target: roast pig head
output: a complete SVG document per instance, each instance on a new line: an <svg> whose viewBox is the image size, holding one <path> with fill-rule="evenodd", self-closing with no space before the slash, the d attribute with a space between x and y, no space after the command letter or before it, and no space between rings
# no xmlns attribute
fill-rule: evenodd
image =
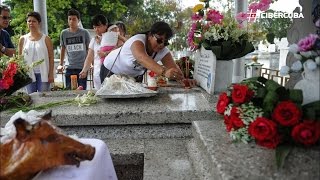
<svg viewBox="0 0 320 180"><path fill-rule="evenodd" d="M56 127L52 125L49 121L51 118L51 111L42 117L40 121L32 125L28 122L20 118L14 121L14 125L16 128L16 135L14 139L0 145L1 155L0 153L1 158L0 167L1 165L0 178L2 180L17 179L21 180L30 179L35 176L38 172L62 165L74 165L79 166L81 161L93 159L95 152L95 148L89 145L86 145L70 137L65 135Z"/></svg>

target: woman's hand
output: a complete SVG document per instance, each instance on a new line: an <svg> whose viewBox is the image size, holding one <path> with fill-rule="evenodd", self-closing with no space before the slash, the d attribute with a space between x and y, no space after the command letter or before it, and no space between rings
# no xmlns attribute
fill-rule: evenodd
<svg viewBox="0 0 320 180"><path fill-rule="evenodd" d="M180 70L176 68L170 68L164 71L166 72L164 73L165 77L175 80L180 80L184 79L184 77L181 71L182 70Z"/></svg>
<svg viewBox="0 0 320 180"><path fill-rule="evenodd" d="M194 79L184 79L177 82L181 83L180 84L184 85L185 88L191 88L197 86L197 81Z"/></svg>

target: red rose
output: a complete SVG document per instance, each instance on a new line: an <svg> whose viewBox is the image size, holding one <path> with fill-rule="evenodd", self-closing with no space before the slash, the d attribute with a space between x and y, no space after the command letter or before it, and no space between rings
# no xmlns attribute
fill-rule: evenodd
<svg viewBox="0 0 320 180"><path fill-rule="evenodd" d="M239 117L240 114L237 107L235 106L233 106L230 111L230 116L234 116Z"/></svg>
<svg viewBox="0 0 320 180"><path fill-rule="evenodd" d="M292 126L298 123L302 115L300 108L298 108L296 104L290 101L285 101L278 103L276 107L274 109L272 116L273 120L284 126Z"/></svg>
<svg viewBox="0 0 320 180"><path fill-rule="evenodd" d="M319 131L317 123L314 121L303 121L303 122L295 126L294 127L291 133L291 135L296 142L309 146L314 144L318 141L319 137Z"/></svg>
<svg viewBox="0 0 320 180"><path fill-rule="evenodd" d="M224 119L224 123L226 126L227 133L228 131L229 133L232 129L232 124L228 115L227 117L225 114Z"/></svg>
<svg viewBox="0 0 320 180"><path fill-rule="evenodd" d="M248 130L249 134L259 141L270 140L277 134L276 124L273 121L263 117L257 117L255 121L250 124Z"/></svg>
<svg viewBox="0 0 320 180"><path fill-rule="evenodd" d="M223 114L230 101L229 97L226 95L228 94L224 92L220 94L217 104L216 109L219 114Z"/></svg>
<svg viewBox="0 0 320 180"><path fill-rule="evenodd" d="M256 140L256 143L261 146L272 149L276 148L277 146L280 142L280 137L276 134L275 136L270 139L260 140Z"/></svg>
<svg viewBox="0 0 320 180"><path fill-rule="evenodd" d="M253 95L253 91L250 90L246 85L237 84L233 85L232 98L232 100L236 103L244 103L250 100Z"/></svg>
<svg viewBox="0 0 320 180"><path fill-rule="evenodd" d="M232 124L232 126L235 130L240 128L243 127L244 127L244 123L243 122L239 116L232 116L231 115L230 120Z"/></svg>
<svg viewBox="0 0 320 180"><path fill-rule="evenodd" d="M240 129L238 128L244 127L244 124L240 117L239 118L240 114L239 111L237 107L232 107L230 114L230 123L231 123L233 128L236 129Z"/></svg>

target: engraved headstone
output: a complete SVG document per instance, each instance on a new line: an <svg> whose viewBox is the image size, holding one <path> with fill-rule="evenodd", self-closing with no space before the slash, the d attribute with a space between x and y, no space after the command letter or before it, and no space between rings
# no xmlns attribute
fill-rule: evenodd
<svg viewBox="0 0 320 180"><path fill-rule="evenodd" d="M201 50L196 52L195 57L194 77L198 82L200 86L201 87L206 90L209 94L213 94L214 92L214 80L215 76L213 74L215 73L216 67L216 58L212 51L205 50L202 46L201 49Z"/></svg>
<svg viewBox="0 0 320 180"><path fill-rule="evenodd" d="M216 92L221 92L227 90L228 86L230 86L232 82L233 68L233 62L232 60L228 61L223 61L221 60L217 61L216 57L211 50L207 50L202 47L200 51L196 52L195 57L194 79L196 79L199 83L200 87L201 87L206 90L209 94L212 94Z"/></svg>

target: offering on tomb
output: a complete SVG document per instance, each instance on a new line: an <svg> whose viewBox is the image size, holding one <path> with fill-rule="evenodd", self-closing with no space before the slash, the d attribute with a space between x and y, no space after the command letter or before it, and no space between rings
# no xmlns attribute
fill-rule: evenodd
<svg viewBox="0 0 320 180"><path fill-rule="evenodd" d="M166 77L160 76L158 76L157 79L157 85L161 87L166 86L167 85L167 81Z"/></svg>
<svg viewBox="0 0 320 180"><path fill-rule="evenodd" d="M191 88L190 83L188 79L183 79L182 81L184 85L185 90L186 89L190 89Z"/></svg>
<svg viewBox="0 0 320 180"><path fill-rule="evenodd" d="M244 79L241 83L233 84L226 92L222 92L219 96L216 108L216 112L223 115L224 122L226 129L232 140L248 143L253 140L259 145L271 149L276 149L276 154L282 156L277 163L278 167L281 167L285 158L290 150L296 145L309 147L320 142L320 135L319 131L320 127L320 119L318 113L320 110L320 101L302 105L302 91L297 89L287 89L276 82L272 80L268 80L262 77Z"/></svg>
<svg viewBox="0 0 320 180"><path fill-rule="evenodd" d="M74 90L78 88L77 77L77 75L72 75L70 76L71 80L71 89Z"/></svg>
<svg viewBox="0 0 320 180"><path fill-rule="evenodd" d="M96 95L101 97L110 98L134 97L140 97L156 95L157 92L146 88L140 83L137 82L131 77L123 75L115 75L115 74L109 77L106 77L103 83L101 88L97 91Z"/></svg>
<svg viewBox="0 0 320 180"><path fill-rule="evenodd" d="M79 168L80 162L87 160L92 160L95 154L95 148L90 145L84 144L62 133L61 130L56 127L49 122L51 118L51 112L43 114L33 110L26 113L20 111L10 118L10 119L3 129L1 128L0 158L1 165L0 168L0 179L6 180L7 179L15 179L24 180L31 179L39 172L63 165L75 165Z"/></svg>
<svg viewBox="0 0 320 180"><path fill-rule="evenodd" d="M147 85L148 89L156 91L154 90L157 90L158 87L156 77L157 79L156 75L157 74L153 71L148 70L147 73Z"/></svg>

